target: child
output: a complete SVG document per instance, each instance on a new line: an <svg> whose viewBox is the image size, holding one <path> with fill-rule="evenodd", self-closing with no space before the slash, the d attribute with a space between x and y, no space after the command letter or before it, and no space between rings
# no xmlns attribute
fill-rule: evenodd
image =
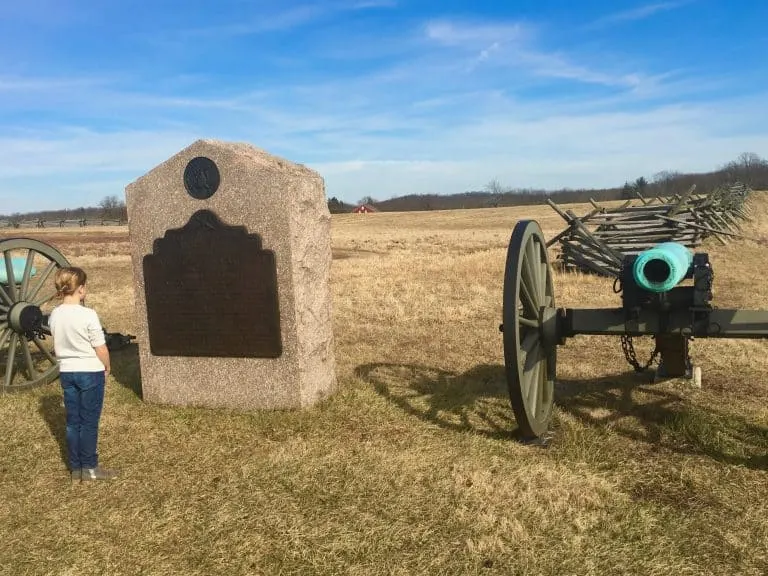
<svg viewBox="0 0 768 576"><path fill-rule="evenodd" d="M98 428L103 405L106 378L110 370L110 358L97 312L83 305L86 292L86 273L79 267L65 267L58 270L55 277L56 295L62 298L62 303L53 310L49 318L49 324L54 341L54 351L60 366L60 377L66 414L66 439L72 480L84 481L110 479L118 474L99 467L97 450Z"/></svg>

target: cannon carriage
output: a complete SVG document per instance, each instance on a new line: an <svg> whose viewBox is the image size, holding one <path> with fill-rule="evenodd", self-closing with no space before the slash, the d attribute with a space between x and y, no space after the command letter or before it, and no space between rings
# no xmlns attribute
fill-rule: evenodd
<svg viewBox="0 0 768 576"><path fill-rule="evenodd" d="M664 243L639 254L624 256L619 274L614 281L614 291L621 294L621 307L593 309L567 308L557 307L552 273L545 239L539 224L533 220L521 220L515 225L508 247L503 292L503 320L499 328L503 335L505 369L511 404L523 439L538 439L546 433L551 421L557 365L557 348L578 335L620 336L627 361L639 372L651 365L641 366L634 355L632 337L653 336L655 343L654 356L660 356L657 378L687 377L700 383L702 369L691 362L689 344L693 338L768 338L768 310L718 309L712 305L714 270L707 253L693 253L679 243ZM690 280L690 285L682 285L684 280Z"/></svg>
<svg viewBox="0 0 768 576"><path fill-rule="evenodd" d="M41 241L29 238L10 238L0 240L0 370L0 390L7 392L24 390L48 384L58 377L59 369L54 353L48 319L50 312L56 304L56 292L54 281L56 270L71 265L59 250ZM117 349L131 342L135 336L104 331L109 350Z"/></svg>

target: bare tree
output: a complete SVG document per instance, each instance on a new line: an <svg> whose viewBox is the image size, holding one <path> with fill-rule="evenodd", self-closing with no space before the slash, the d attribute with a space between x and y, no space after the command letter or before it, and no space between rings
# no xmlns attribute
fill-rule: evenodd
<svg viewBox="0 0 768 576"><path fill-rule="evenodd" d="M500 183L498 179L494 178L485 185L485 190L491 194L496 195L502 195L507 189Z"/></svg>
<svg viewBox="0 0 768 576"><path fill-rule="evenodd" d="M363 198L359 200L358 205L366 204L367 205L374 205L378 202L374 198L369 195L367 195L363 197Z"/></svg>
<svg viewBox="0 0 768 576"><path fill-rule="evenodd" d="M670 170L664 170L654 174L653 183L656 189L656 194L662 196L670 196L676 193L676 183L682 176L679 172Z"/></svg>
<svg viewBox="0 0 768 576"><path fill-rule="evenodd" d="M738 156L736 160L725 165L723 169L726 173L729 180L734 181L738 180L747 185L753 185L756 179L768 172L768 162L755 153L751 152L744 152Z"/></svg>
<svg viewBox="0 0 768 576"><path fill-rule="evenodd" d="M102 212L102 218L109 220L124 220L126 215L125 212L125 203L115 195L105 196L98 205Z"/></svg>
<svg viewBox="0 0 768 576"><path fill-rule="evenodd" d="M491 207L498 207L503 199L503 195L509 190L500 183L498 179L494 178L486 184L485 189L491 196L491 197L485 205Z"/></svg>

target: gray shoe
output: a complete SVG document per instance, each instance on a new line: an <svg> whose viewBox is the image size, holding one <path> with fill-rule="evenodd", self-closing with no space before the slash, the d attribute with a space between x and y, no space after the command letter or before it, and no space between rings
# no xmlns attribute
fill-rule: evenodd
<svg viewBox="0 0 768 576"><path fill-rule="evenodd" d="M77 481L81 481L81 469L73 469L71 472L71 479L73 482Z"/></svg>
<svg viewBox="0 0 768 576"><path fill-rule="evenodd" d="M118 476L118 472L104 469L100 467L94 468L83 468L82 470L81 477L82 481L105 480L112 479Z"/></svg>

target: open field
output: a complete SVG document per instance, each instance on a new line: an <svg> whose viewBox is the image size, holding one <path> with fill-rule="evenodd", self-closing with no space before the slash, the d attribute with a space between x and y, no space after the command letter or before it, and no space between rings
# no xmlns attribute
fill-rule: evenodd
<svg viewBox="0 0 768 576"><path fill-rule="evenodd" d="M142 403L136 347L114 353L100 438L101 462L124 473L113 483L71 485L63 458L64 414L58 382L27 393L0 397L0 434L4 440L0 464L0 574L277 574L764 575L768 566L768 342L696 340L691 351L703 370L703 388L695 391L682 382L648 383L648 376L632 373L617 338L579 337L558 350L558 384L552 442L546 449L523 446L512 439L515 424L504 379L500 324L506 247L514 224L520 218L537 218L549 238L565 224L548 206L446 212L333 215L333 294L339 391L324 404L303 412L238 413L220 410L171 408ZM6 231L1 236L29 236L51 243L89 272L89 301L110 331L135 331L127 228L107 228ZM741 240L727 245L707 244L715 272L715 304L720 307L768 308L767 245ZM618 306L608 278L557 274L554 285L559 306ZM744 232L763 239L768 235L768 200L763 192L751 200L754 219ZM642 362L651 349L650 339L639 339L638 354Z"/></svg>

